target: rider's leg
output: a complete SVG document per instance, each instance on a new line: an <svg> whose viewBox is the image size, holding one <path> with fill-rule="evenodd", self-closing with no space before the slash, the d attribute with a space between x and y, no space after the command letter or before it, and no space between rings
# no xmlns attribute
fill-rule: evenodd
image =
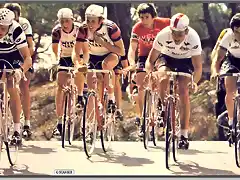
<svg viewBox="0 0 240 180"><path fill-rule="evenodd" d="M237 78L235 77L225 77L225 86L226 90L225 103L227 108L229 120L229 124L231 128L232 127L233 121L234 102L234 96L236 93L237 88L236 85Z"/></svg>
<svg viewBox="0 0 240 180"><path fill-rule="evenodd" d="M104 82L108 88L108 100L109 98L108 106L108 110L111 111L115 111L115 101L114 90L115 74L113 70L113 68L117 65L119 61L119 57L115 54L114 53L110 53L110 54L105 55L105 57L102 64L102 69L107 70L112 70L112 88L109 83L109 79L107 75L104 76Z"/></svg>
<svg viewBox="0 0 240 180"><path fill-rule="evenodd" d="M30 108L31 104L30 97L30 92L29 87L31 78L32 76L33 70L31 67L25 74L25 75L27 79L26 81L23 79L21 79L19 86L20 87L21 95L21 102L25 120L23 129L25 130L28 136L32 135L31 134L30 127Z"/></svg>
<svg viewBox="0 0 240 180"><path fill-rule="evenodd" d="M76 72L76 75L74 79L74 81L77 87L77 96L78 94L77 103L77 107L81 109L82 108L84 107L83 91L84 87L84 82L85 78L83 73L82 72L78 72L77 74Z"/></svg>
<svg viewBox="0 0 240 180"><path fill-rule="evenodd" d="M7 90L10 96L10 107L13 119L14 125L14 132L13 137L14 135L17 141L19 141L16 143L21 143L20 133L21 129L20 117L21 111L21 101L19 91L16 86L16 84L15 83L13 87L13 77L9 77L7 81Z"/></svg>
<svg viewBox="0 0 240 180"><path fill-rule="evenodd" d="M187 145L188 143L188 133L190 117L190 105L189 90L187 84L189 84L191 81L191 79L186 77L178 77L178 84L179 96L180 102L179 100L180 116L180 131L181 139L185 139L184 140L181 145Z"/></svg>

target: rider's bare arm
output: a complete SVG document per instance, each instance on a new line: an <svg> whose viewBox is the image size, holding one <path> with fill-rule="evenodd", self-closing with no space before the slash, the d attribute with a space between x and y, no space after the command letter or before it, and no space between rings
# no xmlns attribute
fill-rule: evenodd
<svg viewBox="0 0 240 180"><path fill-rule="evenodd" d="M31 36L27 36L27 40L28 46L30 53L31 57L32 56L34 52L34 48L33 37Z"/></svg>
<svg viewBox="0 0 240 180"><path fill-rule="evenodd" d="M227 50L224 48L220 46L217 51L216 58L213 59L211 67L211 72L212 74L219 73L220 69L220 66L221 62L224 58L226 54Z"/></svg>
<svg viewBox="0 0 240 180"><path fill-rule="evenodd" d="M23 70L24 73L28 71L28 70L32 65L32 60L28 46L24 46L24 47L19 48L19 50L24 60L24 62L22 66Z"/></svg>
<svg viewBox="0 0 240 180"><path fill-rule="evenodd" d="M193 78L195 79L193 79L195 83L198 83L201 78L202 74L202 62L203 60L202 55L195 55L197 56L192 56L192 62L194 69Z"/></svg>
<svg viewBox="0 0 240 180"><path fill-rule="evenodd" d="M87 41L84 42L78 41L77 40L74 48L74 58L73 56L74 63L76 63L76 59L80 64L82 63L86 63L84 64L88 63L89 59L89 46ZM83 61L81 60L80 55L81 54L83 54Z"/></svg>
<svg viewBox="0 0 240 180"><path fill-rule="evenodd" d="M153 47L149 53L146 63L145 68L146 66L146 71L149 72L153 71L155 61L157 60L161 53L160 51L154 48Z"/></svg>
<svg viewBox="0 0 240 180"><path fill-rule="evenodd" d="M136 39L132 38L131 37L130 42L128 53L128 58L130 65L134 65L135 63L135 59L136 51L138 47L138 41Z"/></svg>
<svg viewBox="0 0 240 180"><path fill-rule="evenodd" d="M53 29L52 34L52 50L55 56L56 60L58 59L58 49L60 38L60 31L57 29Z"/></svg>
<svg viewBox="0 0 240 180"><path fill-rule="evenodd" d="M221 62L224 58L226 54L227 50L230 45L230 43L232 40L232 36L231 31L227 31L229 32L226 32L222 38L219 43L219 48L217 50L216 57L213 59L211 67L211 73L214 74L218 74L220 70L220 66Z"/></svg>

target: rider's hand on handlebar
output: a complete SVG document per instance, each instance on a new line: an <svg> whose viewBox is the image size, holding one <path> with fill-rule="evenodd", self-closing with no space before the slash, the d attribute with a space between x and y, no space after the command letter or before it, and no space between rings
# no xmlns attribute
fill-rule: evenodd
<svg viewBox="0 0 240 180"><path fill-rule="evenodd" d="M14 77L16 82L19 83L23 76L23 73L21 69L19 68L17 69L15 69Z"/></svg>
<svg viewBox="0 0 240 180"><path fill-rule="evenodd" d="M210 80L211 82L215 82L217 78L219 75L219 73L215 72L214 71L211 75Z"/></svg>
<svg viewBox="0 0 240 180"><path fill-rule="evenodd" d="M194 93L196 93L198 91L198 87L197 83L193 82L190 84L190 91Z"/></svg>

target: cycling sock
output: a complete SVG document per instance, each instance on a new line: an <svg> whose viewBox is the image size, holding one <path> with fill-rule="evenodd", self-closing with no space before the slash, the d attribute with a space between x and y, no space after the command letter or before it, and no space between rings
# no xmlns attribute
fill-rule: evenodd
<svg viewBox="0 0 240 180"><path fill-rule="evenodd" d="M58 119L58 124L62 124L62 118L61 115Z"/></svg>
<svg viewBox="0 0 240 180"><path fill-rule="evenodd" d="M23 125L30 127L30 120L25 120L25 124Z"/></svg>
<svg viewBox="0 0 240 180"><path fill-rule="evenodd" d="M188 130L186 129L181 129L180 132L180 134L186 138L188 138Z"/></svg>
<svg viewBox="0 0 240 180"><path fill-rule="evenodd" d="M231 119L230 118L228 122L230 127L231 126L233 125L233 120Z"/></svg>
<svg viewBox="0 0 240 180"><path fill-rule="evenodd" d="M81 102L83 99L83 95L78 95L78 102Z"/></svg>
<svg viewBox="0 0 240 180"><path fill-rule="evenodd" d="M19 134L20 133L21 125L21 123L14 123L14 133L16 130Z"/></svg>
<svg viewBox="0 0 240 180"><path fill-rule="evenodd" d="M114 93L111 94L110 93L108 97L110 101L111 99L114 103L115 99Z"/></svg>

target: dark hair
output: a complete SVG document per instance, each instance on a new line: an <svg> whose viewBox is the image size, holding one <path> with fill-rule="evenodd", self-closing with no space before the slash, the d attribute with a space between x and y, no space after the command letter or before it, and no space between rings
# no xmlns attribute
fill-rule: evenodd
<svg viewBox="0 0 240 180"><path fill-rule="evenodd" d="M233 31L234 29L234 27L240 27L240 13L235 14L231 19L230 22L230 27Z"/></svg>
<svg viewBox="0 0 240 180"><path fill-rule="evenodd" d="M151 14L152 18L158 17L157 16L157 12L155 7L154 4L150 3L143 3L139 5L137 9L138 16L140 16L140 14L144 14L148 13Z"/></svg>
<svg viewBox="0 0 240 180"><path fill-rule="evenodd" d="M17 12L18 16L20 16L21 10L21 6L17 3L7 3L3 6L6 8L14 12L15 10Z"/></svg>

